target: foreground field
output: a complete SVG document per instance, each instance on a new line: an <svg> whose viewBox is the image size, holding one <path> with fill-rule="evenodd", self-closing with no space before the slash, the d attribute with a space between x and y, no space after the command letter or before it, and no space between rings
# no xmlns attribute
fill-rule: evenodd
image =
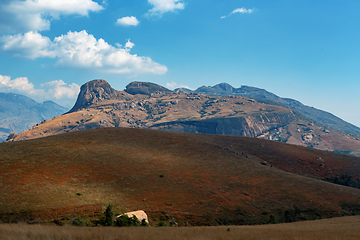
<svg viewBox="0 0 360 240"><path fill-rule="evenodd" d="M87 227L72 227L68 226L62 227L38 225L19 225L21 224L10 225L4 224L0 226L0 239L7 240L26 239L30 240L37 239L50 239L57 240L78 239L105 240L128 239L154 239L158 240L165 239L207 239L245 239L250 240L254 239L281 240L317 240L322 239L331 240L360 239L360 231L358 231L360 223L360 216L347 217L283 224L254 226L191 227L180 227L176 228L164 227L163 228L153 227L114 228L106 227L91 228Z"/></svg>
<svg viewBox="0 0 360 240"><path fill-rule="evenodd" d="M58 220L66 224L78 217L86 225L96 225L96 214L102 214L109 203L118 207L118 213L143 209L149 216L151 225L155 225L162 221L168 222L174 218L180 226L195 225L248 225L313 220L318 218L360 214L360 190L321 181L315 178L329 177L344 174L357 178L360 171L360 158L332 153L276 142L252 138L168 132L142 129L118 128L106 128L80 131L33 140L0 144L0 222L7 223L25 222L34 223Z"/></svg>

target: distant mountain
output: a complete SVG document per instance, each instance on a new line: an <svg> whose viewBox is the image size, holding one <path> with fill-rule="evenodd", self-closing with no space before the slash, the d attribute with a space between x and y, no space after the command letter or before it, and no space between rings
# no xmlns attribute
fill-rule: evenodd
<svg viewBox="0 0 360 240"><path fill-rule="evenodd" d="M174 89L174 92L185 93L189 93L193 92L193 90L186 88L178 88Z"/></svg>
<svg viewBox="0 0 360 240"><path fill-rule="evenodd" d="M227 96L236 95L256 99L260 102L260 99L274 101L278 104L282 105L295 110L299 112L305 116L323 125L332 129L350 134L360 135L360 128L351 124L328 112L311 107L307 106L296 100L288 98L282 98L274 94L263 89L247 86L242 86L239 88L234 88L229 84L225 83L221 83L214 86L203 86L198 88L193 92L211 95L222 96ZM265 102L268 103L272 102Z"/></svg>
<svg viewBox="0 0 360 240"><path fill-rule="evenodd" d="M19 94L7 93L0 93L0 141L4 141L10 133L15 132L19 133L26 130L30 128L34 125L41 122L41 121L46 120L58 115L63 114L67 109L51 101L46 101L42 103L39 103L25 96Z"/></svg>
<svg viewBox="0 0 360 240"><path fill-rule="evenodd" d="M331 129L313 120L277 101L260 98L251 98L240 96L219 96L206 94L174 92L153 83L142 83L138 82L130 83L124 91L118 91L114 89L104 80L93 80L83 85L77 100L72 110L65 114L52 119L10 138L9 141L16 141L41 137L94 128L115 127L145 128L172 131L244 136L261 138L331 151L336 151L360 156L360 137L356 135L351 135ZM221 84L214 88L201 88L217 94L221 89L228 93L235 91L229 84ZM271 94L267 92L257 91L258 95ZM245 94L250 92L243 89Z"/></svg>

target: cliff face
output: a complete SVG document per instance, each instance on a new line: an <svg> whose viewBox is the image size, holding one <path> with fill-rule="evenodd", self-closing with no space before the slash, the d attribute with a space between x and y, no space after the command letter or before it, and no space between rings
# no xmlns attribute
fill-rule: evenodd
<svg viewBox="0 0 360 240"><path fill-rule="evenodd" d="M292 122L300 118L290 111L277 114L269 114L250 116L219 118L211 118L202 120L182 121L167 122L159 124L155 124L149 128L155 129L174 131L213 134L230 135L254 137L259 137L270 131L282 128L285 128ZM287 136L283 135L285 142Z"/></svg>
<svg viewBox="0 0 360 240"><path fill-rule="evenodd" d="M360 135L360 128L349 123L339 118L328 112L304 105L300 102L296 100L288 98L282 98L274 94L263 89L258 88L249 86L242 86L239 88L235 88L230 85L225 83L221 83L214 86L203 86L195 90L194 92L219 96L241 96L265 101L271 104L279 104L285 106L294 110L300 113L306 117L323 125L329 128L346 133Z"/></svg>

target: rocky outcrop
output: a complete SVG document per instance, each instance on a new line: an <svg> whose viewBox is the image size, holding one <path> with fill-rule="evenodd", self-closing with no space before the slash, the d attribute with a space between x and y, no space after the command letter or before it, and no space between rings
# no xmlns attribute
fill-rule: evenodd
<svg viewBox="0 0 360 240"><path fill-rule="evenodd" d="M297 111L303 115L317 122L335 130L340 131L346 133L360 135L360 128L349 123L343 120L328 112L304 105L300 102L296 100L288 98L282 98L274 94L263 89L258 88L249 86L242 86L239 88L235 88L230 85L225 83L221 83L214 86L203 86L198 88L193 92L199 93L218 96L227 96L236 95L256 99L265 103L276 105L282 105Z"/></svg>
<svg viewBox="0 0 360 240"><path fill-rule="evenodd" d="M279 113L277 114L270 114L254 116L235 117L221 118L211 118L202 120L182 121L167 122L151 126L152 129L157 129L173 131L190 132L210 134L235 135L239 136L258 137L274 129L277 129L285 127L290 123L299 118L295 115L290 113Z"/></svg>
<svg viewBox="0 0 360 240"><path fill-rule="evenodd" d="M88 82L81 86L80 92L78 96L77 100L74 106L68 113L74 112L80 109L89 107L91 105L103 100L109 100L113 98L115 99L119 97L119 92L112 88L108 82L104 80L94 80L89 82Z"/></svg>
<svg viewBox="0 0 360 240"><path fill-rule="evenodd" d="M76 104L69 113L35 125L28 131L10 137L7 141L16 141L37 138L69 132L94 128L111 127L145 128L174 131L212 134L233 135L262 138L331 151L347 151L351 154L360 155L360 137L346 134L331 130L305 117L301 113L279 105L270 100L252 99L240 96L230 96L226 97L202 95L197 93L167 92L160 86L150 83L133 82L128 85L126 92L113 90L105 80L94 80L83 85ZM231 87L226 84L220 84L216 87L231 92Z"/></svg>
<svg viewBox="0 0 360 240"><path fill-rule="evenodd" d="M136 82L136 81L127 85L125 91L130 94L135 95L137 94L150 95L157 92L167 92L165 93L172 92L172 91L166 88L156 84L148 82Z"/></svg>

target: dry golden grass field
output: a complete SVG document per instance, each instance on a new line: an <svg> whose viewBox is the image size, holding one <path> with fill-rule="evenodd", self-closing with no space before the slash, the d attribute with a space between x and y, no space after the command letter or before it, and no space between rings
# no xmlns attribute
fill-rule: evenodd
<svg viewBox="0 0 360 240"><path fill-rule="evenodd" d="M84 227L31 225L19 224L4 224L0 225L0 239L5 240L16 240L20 239L33 240L118 240L124 239L133 240L141 240L145 239L150 240L166 240L170 239L175 240L195 239L202 240L219 240L223 239L230 240L256 240L258 239L267 240L355 240L360 239L360 216L345 217L319 220L291 223L270 225L248 226L232 226L210 227L136 227L125 228L105 227Z"/></svg>

